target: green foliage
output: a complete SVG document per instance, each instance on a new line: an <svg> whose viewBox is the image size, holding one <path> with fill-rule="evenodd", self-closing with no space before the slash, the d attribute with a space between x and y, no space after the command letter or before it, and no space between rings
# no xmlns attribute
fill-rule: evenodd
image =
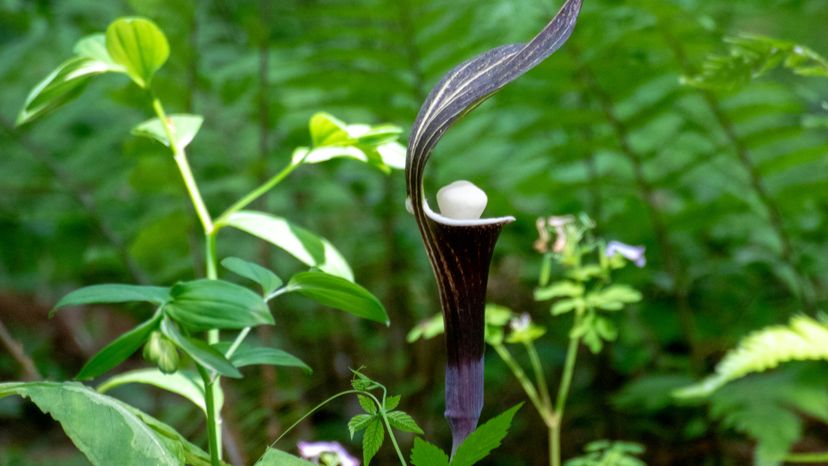
<svg viewBox="0 0 828 466"><path fill-rule="evenodd" d="M242 259L234 257L227 257L221 261L222 266L240 276L250 279L262 287L263 294L265 297L271 294L283 285L283 281L275 273L253 262L246 261Z"/></svg>
<svg viewBox="0 0 828 466"><path fill-rule="evenodd" d="M297 457L286 452L268 447L263 457L255 463L255 466L310 466L315 464Z"/></svg>
<svg viewBox="0 0 828 466"><path fill-rule="evenodd" d="M206 455L180 437L167 435L169 427L157 422L149 425L135 414L134 409L115 399L98 393L76 383L35 382L31 383L0 383L0 397L18 395L29 399L61 424L65 432L94 465L138 465L155 464L160 465L207 464ZM104 424L107 428L106 434L102 435L100 428Z"/></svg>
<svg viewBox="0 0 828 466"><path fill-rule="evenodd" d="M355 315L362 318L389 325L390 321L384 307L375 296L359 285L338 276L322 272L312 272L300 272L293 276L283 290L284 293L295 292L323 304Z"/></svg>
<svg viewBox="0 0 828 466"><path fill-rule="evenodd" d="M174 114L168 116L175 144L179 149L184 149L191 143L198 133L203 122L203 117L198 115L184 114ZM158 118L153 118L137 125L131 131L132 135L144 137L154 140L170 148L171 146L164 126Z"/></svg>
<svg viewBox="0 0 828 466"><path fill-rule="evenodd" d="M94 285L75 290L64 297L54 306L52 313L65 306L74 306L88 304L142 302L147 302L159 305L165 304L170 298L170 290L164 287L112 284Z"/></svg>
<svg viewBox="0 0 828 466"><path fill-rule="evenodd" d="M189 356L202 367L228 377L241 378L242 376L238 369L217 350L203 341L183 335L172 321L167 318L162 320L160 328L164 335L172 341L178 348Z"/></svg>
<svg viewBox="0 0 828 466"><path fill-rule="evenodd" d="M793 317L787 326L778 325L757 331L744 338L735 349L729 351L716 367L716 373L696 384L677 391L675 395L685 398L689 397L708 396L726 384L750 374L769 370L789 361L804 361L815 360L828 361L828 326L824 323L803 315Z"/></svg>
<svg viewBox="0 0 828 466"><path fill-rule="evenodd" d="M170 292L171 300L164 307L164 313L190 331L197 332L216 328L223 329L239 329L264 324L274 324L274 320L264 300L248 289L227 281L206 279L177 283Z"/></svg>
<svg viewBox="0 0 828 466"><path fill-rule="evenodd" d="M170 51L168 42L166 37L156 24L145 18L120 18L109 25L106 31L106 48L113 61L125 67L127 73L136 84L143 88L149 88L155 72L162 67L169 57Z"/></svg>
<svg viewBox="0 0 828 466"><path fill-rule="evenodd" d="M450 466L449 457L442 449L418 437L415 438L410 460L414 466Z"/></svg>
<svg viewBox="0 0 828 466"><path fill-rule="evenodd" d="M643 453L644 449L641 445L634 443L618 441L599 440L591 442L584 447L585 455L565 461L565 466L645 466L646 463L641 460L637 457Z"/></svg>
<svg viewBox="0 0 828 466"><path fill-rule="evenodd" d="M194 371L181 370L174 373L164 373L157 369L139 369L125 372L109 378L97 387L97 392L104 393L124 385L136 383L155 386L169 392L177 394L187 399L206 413L206 408L204 396L204 384L200 377ZM219 406L223 403L218 400Z"/></svg>
<svg viewBox="0 0 828 466"><path fill-rule="evenodd" d="M737 37L729 37L724 40L729 46L729 53L725 55L714 55L708 56L702 66L702 72L695 76L682 78L684 84L704 89L719 90L731 90L736 89L780 66L790 70L798 75L828 77L828 61L812 49L796 43L763 36L742 35Z"/></svg>
<svg viewBox="0 0 828 466"><path fill-rule="evenodd" d="M124 361L137 350L157 327L163 315L159 312L155 312L157 313L149 320L124 333L103 348L90 359L82 368L75 378L81 380L94 378L112 369Z"/></svg>
<svg viewBox="0 0 828 466"><path fill-rule="evenodd" d="M284 367L292 367L299 368L308 373L314 372L307 364L297 357L283 350L274 348L262 347L254 347L247 344L241 344L230 357L230 360L235 367L239 368L254 365L268 365ZM219 343L212 346L226 354L230 347L230 344L224 343Z"/></svg>

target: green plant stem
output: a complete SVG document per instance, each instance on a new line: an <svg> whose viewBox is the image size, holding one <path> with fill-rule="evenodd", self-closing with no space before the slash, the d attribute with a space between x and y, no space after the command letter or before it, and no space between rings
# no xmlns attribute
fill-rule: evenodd
<svg viewBox="0 0 828 466"><path fill-rule="evenodd" d="M530 400L548 428L551 428L554 422L554 413L544 405L534 385L517 362L513 358L508 350L502 343L491 344L499 356L509 368L518 380Z"/></svg>
<svg viewBox="0 0 828 466"><path fill-rule="evenodd" d="M206 274L208 279L217 279L216 231L210 214L202 197L183 148L179 146L174 136L174 130L161 102L156 96L152 94L152 106L164 130L175 161L191 201L202 226L205 236ZM205 401L207 412L207 418L208 442L212 465L217 466L221 465L222 448L220 407L215 402L221 392L220 377L211 375L204 368L198 367L205 385ZM207 340L211 344L216 343L221 339L218 329L208 330Z"/></svg>
<svg viewBox="0 0 828 466"><path fill-rule="evenodd" d="M249 333L252 327L244 327L238 335L225 354L226 359L230 359L231 357L242 343Z"/></svg>
<svg viewBox="0 0 828 466"><path fill-rule="evenodd" d="M272 189L294 171L294 170L302 164L291 162L279 172L260 186L249 193L235 203L219 216L216 223L221 225L226 218L233 213L243 209Z"/></svg>
<svg viewBox="0 0 828 466"><path fill-rule="evenodd" d="M545 377L539 356L533 342L529 341L524 343L534 372L536 382L540 396L540 398L547 410L551 409L551 396Z"/></svg>
<svg viewBox="0 0 828 466"><path fill-rule="evenodd" d="M550 430L550 443L551 457L550 464L553 466L560 466L561 462L561 458L560 437L565 407L569 392L578 350L578 346L580 341L580 337L570 337L564 368L558 393L555 406L555 421ZM575 326L577 326L580 320L580 315L575 319Z"/></svg>
<svg viewBox="0 0 828 466"><path fill-rule="evenodd" d="M821 452L817 453L809 453L791 454L787 456L784 460L784 462L789 463L821 463L828 462L828 452Z"/></svg>

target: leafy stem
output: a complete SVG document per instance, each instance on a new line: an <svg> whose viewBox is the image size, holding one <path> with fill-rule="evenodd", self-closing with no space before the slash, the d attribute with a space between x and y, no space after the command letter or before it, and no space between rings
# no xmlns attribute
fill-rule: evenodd
<svg viewBox="0 0 828 466"><path fill-rule="evenodd" d="M243 197L232 205L218 217L216 223L219 228L222 223L231 214L243 209L275 187L296 169L301 165L301 162L292 162L285 167L275 175L258 187Z"/></svg>
<svg viewBox="0 0 828 466"><path fill-rule="evenodd" d="M551 429L555 421L554 414L549 406L545 405L538 393L537 389L518 363L514 359L506 346L501 343L493 343L492 346L504 362L510 369L518 380L527 395L546 425Z"/></svg>

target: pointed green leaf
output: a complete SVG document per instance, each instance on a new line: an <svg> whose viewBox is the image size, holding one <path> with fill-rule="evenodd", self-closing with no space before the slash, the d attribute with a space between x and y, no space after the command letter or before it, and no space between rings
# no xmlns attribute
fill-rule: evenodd
<svg viewBox="0 0 828 466"><path fill-rule="evenodd" d="M348 134L346 130L347 124L328 113L320 112L313 115L310 120L309 125L312 142L314 147L330 146L337 145L347 145L354 142Z"/></svg>
<svg viewBox="0 0 828 466"><path fill-rule="evenodd" d="M560 281L534 291L534 300L541 301L563 297L571 297L582 296L584 289L583 285L569 281Z"/></svg>
<svg viewBox="0 0 828 466"><path fill-rule="evenodd" d="M499 446L502 440L506 436L511 425L512 420L517 411L522 407L522 403L511 408L486 422L469 435L457 449L451 461L451 466L470 466L480 461L491 453L490 452Z"/></svg>
<svg viewBox="0 0 828 466"><path fill-rule="evenodd" d="M247 278L255 282L261 286L263 290L263 294L266 296L272 293L283 284L282 280L274 273L268 269L253 262L246 261L236 257L228 257L220 262L224 267L240 276Z"/></svg>
<svg viewBox="0 0 828 466"><path fill-rule="evenodd" d="M372 414L377 414L377 407L373 400L370 397L362 395L357 395L358 402L365 412Z"/></svg>
<svg viewBox="0 0 828 466"><path fill-rule="evenodd" d="M148 88L154 74L166 61L169 55L169 44L163 32L150 20L138 17L120 18L109 25L106 32L106 47L109 54L115 62L125 67L127 72L134 82L143 88Z"/></svg>
<svg viewBox="0 0 828 466"><path fill-rule="evenodd" d="M408 414L402 411L392 411L387 414L388 420L390 424L393 428L401 431L410 432L421 435L424 433L413 418Z"/></svg>
<svg viewBox="0 0 828 466"><path fill-rule="evenodd" d="M256 462L254 466L316 466L315 464L295 456L283 451L268 447L264 455L260 460Z"/></svg>
<svg viewBox="0 0 828 466"><path fill-rule="evenodd" d="M353 281L353 274L348 264L343 257L328 241L317 236L309 231L294 225L282 218L265 213L253 211L240 211L229 215L225 221L226 224L269 242L287 252L308 266L316 267L328 273Z"/></svg>
<svg viewBox="0 0 828 466"><path fill-rule="evenodd" d="M202 379L194 372L180 370L171 374L165 374L155 368L129 371L112 377L97 387L98 392L103 393L127 384L137 383L151 385L181 396L189 400L206 413L206 406L204 396L204 387ZM220 399L216 404L221 407Z"/></svg>
<svg viewBox="0 0 828 466"><path fill-rule="evenodd" d="M187 337L181 334L173 322L168 319L164 319L161 324L161 329L164 334L168 338L184 352L188 354L193 360L206 369L214 371L222 375L235 378L241 378L242 376L238 369L219 352L215 349L203 341Z"/></svg>
<svg viewBox="0 0 828 466"><path fill-rule="evenodd" d="M151 332L158 327L162 314L159 312L149 320L124 333L107 345L92 357L82 368L75 378L79 380L84 380L97 377L115 367L124 361L131 355L140 348Z"/></svg>
<svg viewBox="0 0 828 466"><path fill-rule="evenodd" d="M219 280L201 279L177 284L170 291L171 299L164 309L166 314L189 330L194 332L215 329L236 329L274 323L273 317L262 297L248 289L230 282Z"/></svg>
<svg viewBox="0 0 828 466"><path fill-rule="evenodd" d="M246 345L242 345L231 355L230 359L234 366L238 368L254 365L269 365L285 367L295 367L300 368L309 373L313 372L311 368L299 358L285 351L279 349L266 347L253 347ZM224 342L213 345L219 352L226 353L230 346L229 342Z"/></svg>
<svg viewBox="0 0 828 466"><path fill-rule="evenodd" d="M179 466L185 462L185 453L181 443L158 433L135 415L134 410L118 400L96 392L78 383L35 382L31 383L0 383L0 397L17 395L30 399L43 411L59 422L72 441L94 466L136 466L159 465Z"/></svg>
<svg viewBox="0 0 828 466"><path fill-rule="evenodd" d="M387 411L391 411L397 408L399 404L401 399L401 395L396 395L392 396L388 396L386 397L384 409Z"/></svg>
<svg viewBox="0 0 828 466"><path fill-rule="evenodd" d="M303 272L292 276L284 292L297 292L324 305L348 312L359 317L389 325L389 321L385 308L375 296L359 285L342 278L322 272Z"/></svg>
<svg viewBox="0 0 828 466"><path fill-rule="evenodd" d="M348 423L348 427L351 439L353 439L354 435L358 432L366 428L371 421L374 417L373 415L365 414L358 414L351 418Z"/></svg>
<svg viewBox="0 0 828 466"><path fill-rule="evenodd" d="M375 416L368 424L364 430L363 439L363 450L364 466L369 466L371 460L379 450L384 440L384 436L385 434L382 422L379 417Z"/></svg>
<svg viewBox="0 0 828 466"><path fill-rule="evenodd" d="M197 134L203 122L203 117L199 115L185 114L174 114L168 116L168 118L176 145L181 149L185 148L190 144ZM155 140L168 147L170 146L166 131L159 118L153 118L142 123L133 128L131 132L133 135L144 137Z"/></svg>
<svg viewBox="0 0 828 466"><path fill-rule="evenodd" d="M165 287L146 286L122 284L102 284L85 287L72 292L62 298L51 311L50 316L62 307L89 304L139 302L148 302L161 306L170 298L170 289Z"/></svg>
<svg viewBox="0 0 828 466"><path fill-rule="evenodd" d="M411 454L411 462L413 466L449 466L449 458L447 454L438 447L418 437L414 439L414 445Z"/></svg>
<svg viewBox="0 0 828 466"><path fill-rule="evenodd" d="M96 33L83 38L76 43L73 50L75 54L81 57L89 58L110 65L111 71L126 72L125 68L114 61L106 48L106 43L105 34L101 33Z"/></svg>

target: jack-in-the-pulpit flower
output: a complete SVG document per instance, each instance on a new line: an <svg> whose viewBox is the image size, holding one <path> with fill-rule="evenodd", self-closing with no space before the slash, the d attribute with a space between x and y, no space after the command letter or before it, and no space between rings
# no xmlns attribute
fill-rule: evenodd
<svg viewBox="0 0 828 466"><path fill-rule="evenodd" d="M643 246L633 246L617 241L609 241L604 254L609 258L619 255L634 263L639 268L646 266L646 258L645 253L647 249Z"/></svg>
<svg viewBox="0 0 828 466"><path fill-rule="evenodd" d="M298 446L300 457L314 461L318 464L335 464L341 466L359 466L359 461L348 453L342 445L337 442L307 442L299 441ZM334 460L337 462L321 462L327 460Z"/></svg>
<svg viewBox="0 0 828 466"><path fill-rule="evenodd" d="M426 164L435 146L450 126L488 97L544 60L561 47L572 33L583 0L567 0L558 13L537 36L527 43L504 45L483 53L450 70L429 94L420 110L410 135L406 162L407 206L415 217L437 282L444 316L447 354L446 377L446 417L451 427L453 440L452 452L475 429L482 409L483 399L484 309L489 266L496 241L503 226L513 221L514 217L479 218L485 206L485 193L467 182L455 182L443 189L438 195L439 214L430 208L423 190L423 177Z"/></svg>

